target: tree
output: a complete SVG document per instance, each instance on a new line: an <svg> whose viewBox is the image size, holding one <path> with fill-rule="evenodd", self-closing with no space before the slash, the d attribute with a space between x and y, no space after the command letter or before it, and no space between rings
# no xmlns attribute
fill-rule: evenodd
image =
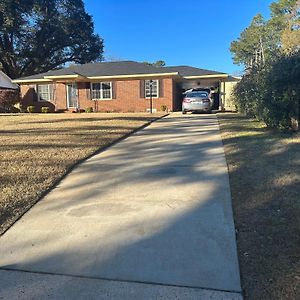
<svg viewBox="0 0 300 300"><path fill-rule="evenodd" d="M158 67L164 67L166 65L165 61L161 60L159 60L155 62L151 65Z"/></svg>
<svg viewBox="0 0 300 300"><path fill-rule="evenodd" d="M79 0L0 0L0 62L5 73L12 78L20 77L48 71L62 66L68 62L79 63L85 63L97 60L102 60L103 48L103 41L100 36L94 33L94 27L92 17L85 12L83 1Z"/></svg>
<svg viewBox="0 0 300 300"><path fill-rule="evenodd" d="M233 59L236 64L243 64L247 69L263 65L266 61L270 62L275 60L280 57L281 52L290 49L298 49L299 45L299 12L300 0L280 0L270 5L271 17L267 22L260 14L254 17L249 27L242 32L237 40L232 42L230 49L233 55Z"/></svg>
<svg viewBox="0 0 300 300"><path fill-rule="evenodd" d="M284 22L286 25L282 32L281 40L282 42L282 47L283 53L287 54L288 55L298 52L300 49L300 0L298 0L294 7L285 15L285 22Z"/></svg>
<svg viewBox="0 0 300 300"><path fill-rule="evenodd" d="M248 68L242 79L236 86L234 93L238 110L248 115L264 121L268 127L287 128L295 130L299 130L300 108L300 39L300 0L279 0L270 6L271 12L271 16L270 20L266 21L259 15L254 18L250 26L243 31L238 40L233 42L231 46L231 50L233 54L235 63L243 64Z"/></svg>
<svg viewBox="0 0 300 300"><path fill-rule="evenodd" d="M264 64L269 48L267 44L267 27L266 22L261 14L254 17L249 27L245 29L237 40L232 42L230 49L233 55L234 62L238 64L242 64L246 66L246 68L251 68L258 65Z"/></svg>
<svg viewBox="0 0 300 300"><path fill-rule="evenodd" d="M157 67L164 67L166 65L165 61L161 60L158 60L158 61L151 63L146 61L143 63L149 64L147 65L151 65Z"/></svg>

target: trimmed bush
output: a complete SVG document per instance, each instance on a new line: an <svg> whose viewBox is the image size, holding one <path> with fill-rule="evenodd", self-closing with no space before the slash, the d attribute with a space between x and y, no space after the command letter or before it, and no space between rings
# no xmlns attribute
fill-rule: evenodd
<svg viewBox="0 0 300 300"><path fill-rule="evenodd" d="M93 112L93 108L92 107L88 107L85 109L86 113L92 113Z"/></svg>
<svg viewBox="0 0 300 300"><path fill-rule="evenodd" d="M35 111L35 106L32 105L27 107L27 112L30 113L34 113Z"/></svg>
<svg viewBox="0 0 300 300"><path fill-rule="evenodd" d="M161 105L161 110L165 112L166 110L167 112L167 106L165 105Z"/></svg>
<svg viewBox="0 0 300 300"><path fill-rule="evenodd" d="M41 112L44 113L49 113L50 112L50 108L46 106L47 107L41 107Z"/></svg>

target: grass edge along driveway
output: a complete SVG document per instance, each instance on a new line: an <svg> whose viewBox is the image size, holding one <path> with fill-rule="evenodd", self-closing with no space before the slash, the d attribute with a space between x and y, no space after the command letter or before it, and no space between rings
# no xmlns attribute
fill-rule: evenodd
<svg viewBox="0 0 300 300"><path fill-rule="evenodd" d="M91 114L0 114L0 138L1 142L0 169L0 236L4 232L54 186L78 163L101 150L166 114L158 113L154 114L140 113L123 113L114 114L95 113Z"/></svg>
<svg viewBox="0 0 300 300"><path fill-rule="evenodd" d="M268 129L260 122L246 118L238 114L230 113L219 113L218 117L228 166L233 205L235 224L237 231L237 240L243 290L246 299L300 299L300 237L299 233L300 219L300 133L286 133Z"/></svg>

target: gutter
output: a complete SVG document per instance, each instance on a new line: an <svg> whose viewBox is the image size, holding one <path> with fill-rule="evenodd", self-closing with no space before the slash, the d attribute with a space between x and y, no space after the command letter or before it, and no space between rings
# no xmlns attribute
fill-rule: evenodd
<svg viewBox="0 0 300 300"><path fill-rule="evenodd" d="M84 79L93 80L99 80L120 79L135 78L164 77L168 76L177 77L181 77L178 72L173 72L171 73L163 73L143 74L123 75L101 76L84 76L79 74L73 75L56 75L44 76L44 78L36 79L16 79L12 81L15 83L30 83L47 82L51 82L57 80L64 80L62 79L77 81L83 81Z"/></svg>

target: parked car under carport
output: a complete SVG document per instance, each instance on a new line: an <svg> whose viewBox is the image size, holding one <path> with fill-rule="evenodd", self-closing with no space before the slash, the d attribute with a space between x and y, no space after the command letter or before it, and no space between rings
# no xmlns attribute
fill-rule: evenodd
<svg viewBox="0 0 300 300"><path fill-rule="evenodd" d="M182 105L182 113L185 114L188 112L204 112L211 113L213 104L213 101L207 91L194 91L187 93L183 100Z"/></svg>

